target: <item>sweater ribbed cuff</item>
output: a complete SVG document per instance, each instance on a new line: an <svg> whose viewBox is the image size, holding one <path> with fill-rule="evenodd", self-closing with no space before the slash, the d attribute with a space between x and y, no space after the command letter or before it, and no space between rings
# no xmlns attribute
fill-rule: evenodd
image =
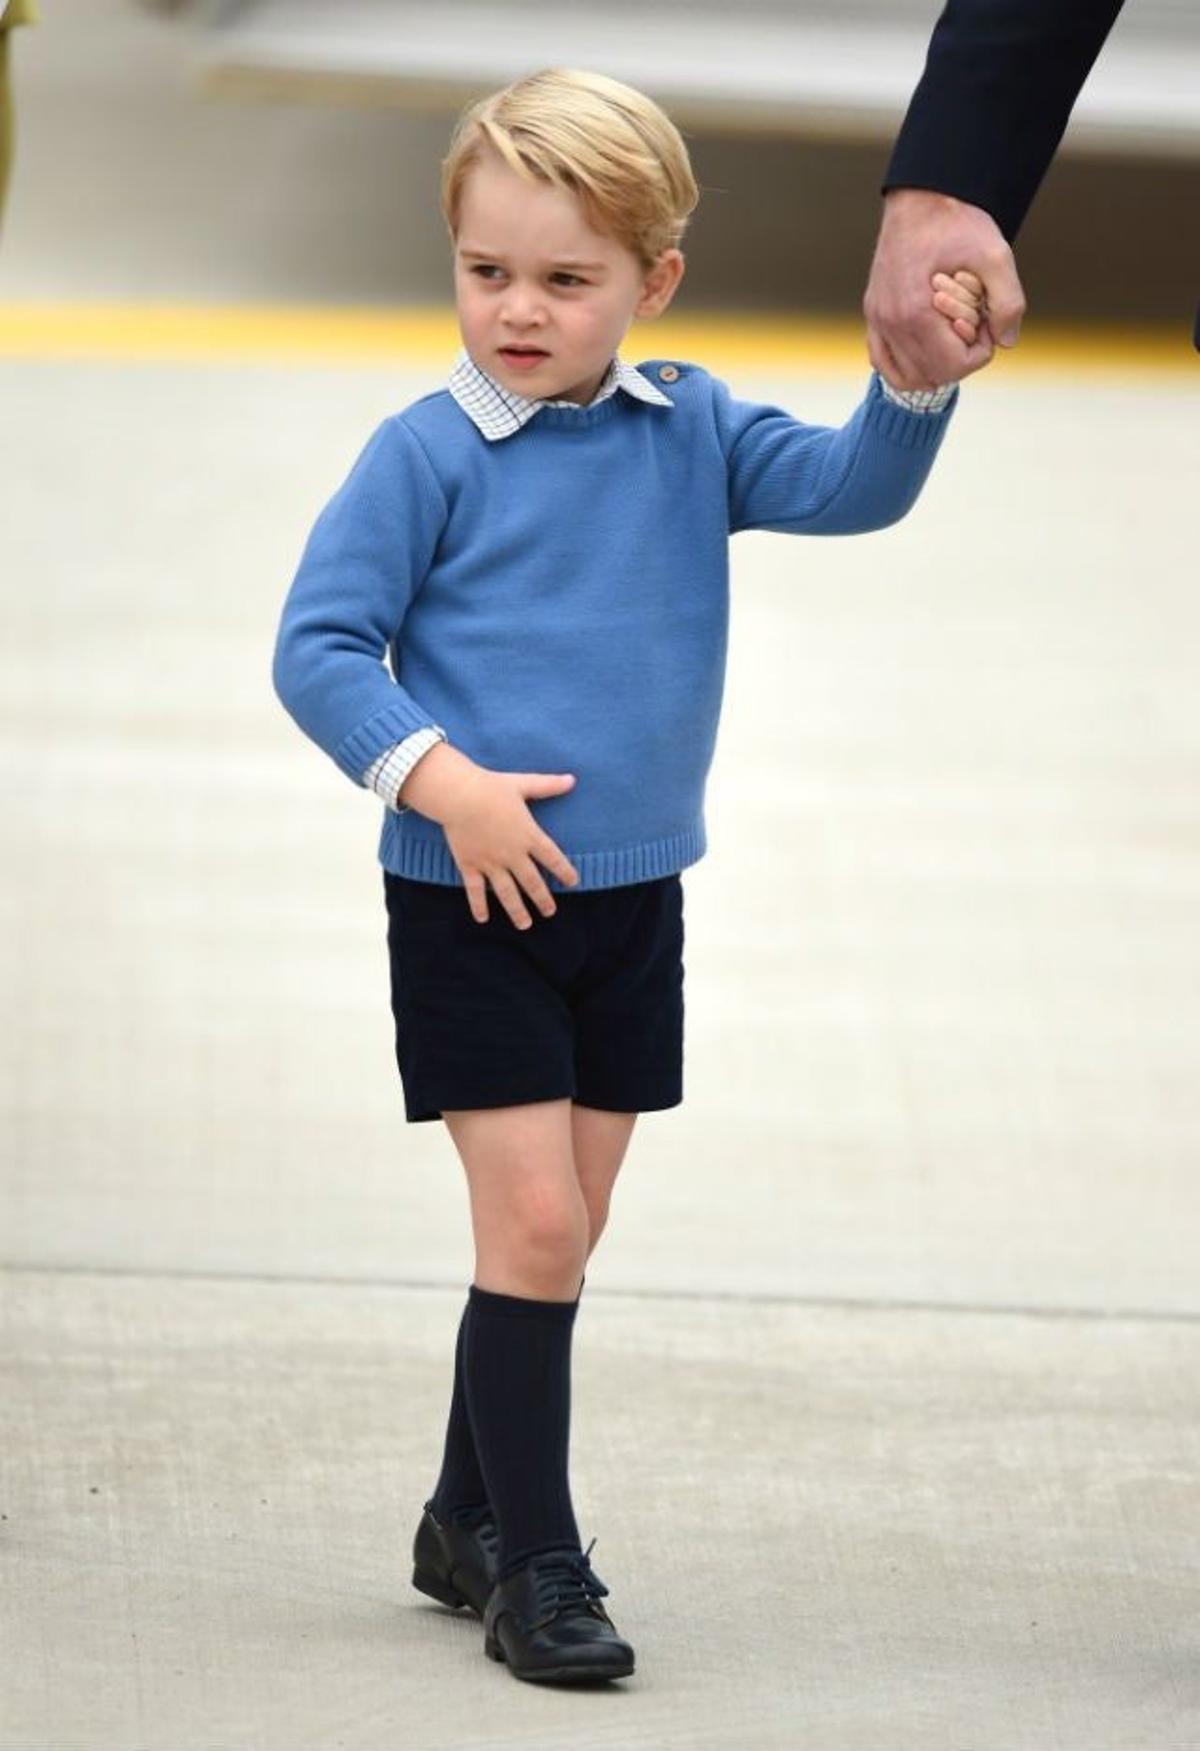
<svg viewBox="0 0 1200 1751"><path fill-rule="evenodd" d="M913 411L894 402L884 393L882 379L876 371L872 376L867 402L866 419L889 441L908 449L925 449L936 443L957 402L958 392L957 384L943 408L937 411Z"/></svg>
<svg viewBox="0 0 1200 1751"><path fill-rule="evenodd" d="M415 704L398 698L345 736L332 753L335 762L357 784L361 784L363 771L387 748L417 730L427 727L435 727L433 717Z"/></svg>

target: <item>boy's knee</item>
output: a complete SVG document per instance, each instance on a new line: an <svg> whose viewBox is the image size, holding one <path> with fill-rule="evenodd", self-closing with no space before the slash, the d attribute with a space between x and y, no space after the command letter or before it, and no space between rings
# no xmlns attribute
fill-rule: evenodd
<svg viewBox="0 0 1200 1751"><path fill-rule="evenodd" d="M545 1267L558 1267L568 1270L585 1259L589 1245L590 1222L587 1206L577 1189L535 1182L514 1199L511 1213L524 1252Z"/></svg>

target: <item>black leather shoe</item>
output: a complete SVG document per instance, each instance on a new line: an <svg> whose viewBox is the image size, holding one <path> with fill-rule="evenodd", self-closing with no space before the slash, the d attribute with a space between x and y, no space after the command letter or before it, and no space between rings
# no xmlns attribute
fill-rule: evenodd
<svg viewBox="0 0 1200 1751"><path fill-rule="evenodd" d="M515 1677L531 1681L565 1683L626 1677L634 1671L634 1649L620 1637L599 1599L610 1591L592 1569L588 1559L594 1539L586 1552L563 1550L539 1554L494 1587L484 1613L485 1651L493 1660L506 1662Z"/></svg>
<svg viewBox="0 0 1200 1751"><path fill-rule="evenodd" d="M443 1523L436 1518L428 1501L413 1542L413 1585L425 1594L455 1609L467 1604L481 1617L496 1579L499 1550L499 1532L489 1505L463 1518Z"/></svg>

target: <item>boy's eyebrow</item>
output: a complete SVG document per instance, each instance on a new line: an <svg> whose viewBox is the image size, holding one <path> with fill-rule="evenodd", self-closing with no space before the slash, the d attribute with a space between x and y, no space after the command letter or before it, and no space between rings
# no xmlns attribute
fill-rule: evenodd
<svg viewBox="0 0 1200 1751"><path fill-rule="evenodd" d="M556 259L550 266L580 268L599 270L606 267L606 263L585 261L577 258L563 258ZM502 253L466 248L460 248L459 254L466 259L481 259L498 262L504 259Z"/></svg>

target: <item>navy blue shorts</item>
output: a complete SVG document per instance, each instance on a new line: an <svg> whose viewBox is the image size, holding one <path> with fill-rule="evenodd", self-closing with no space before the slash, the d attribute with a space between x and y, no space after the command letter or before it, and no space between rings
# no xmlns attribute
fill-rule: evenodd
<svg viewBox="0 0 1200 1751"><path fill-rule="evenodd" d="M465 888L413 880L384 871L396 1057L404 1089L407 1122L434 1120L445 1110L476 1109L568 1098L592 1107L623 1112L662 1110L682 1103L684 894L680 874L612 888L554 893L556 913L547 919L527 900L532 926L520 931L489 886L487 922L478 924L470 912Z"/></svg>

